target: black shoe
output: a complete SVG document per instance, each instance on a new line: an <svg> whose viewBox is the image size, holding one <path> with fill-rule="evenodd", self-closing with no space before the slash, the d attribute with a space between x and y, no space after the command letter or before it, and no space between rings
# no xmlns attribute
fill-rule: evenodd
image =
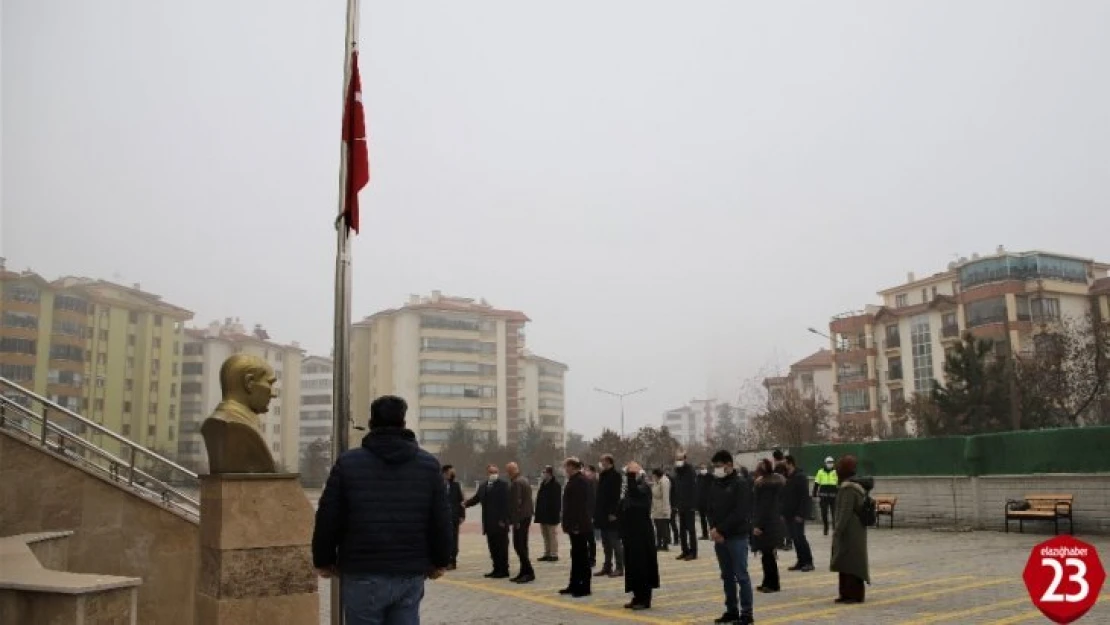
<svg viewBox="0 0 1110 625"><path fill-rule="evenodd" d="M560 589L558 592L559 594L564 595L572 594L574 592L572 588L570 587L565 587L567 588Z"/></svg>
<svg viewBox="0 0 1110 625"><path fill-rule="evenodd" d="M605 577L609 576L612 572L612 567L604 567L598 571L593 573L593 577Z"/></svg>
<svg viewBox="0 0 1110 625"><path fill-rule="evenodd" d="M535 581L535 576L531 573L523 574L514 579L510 580L515 583L520 584L524 584L529 583Z"/></svg>
<svg viewBox="0 0 1110 625"><path fill-rule="evenodd" d="M752 615L748 614L742 614L739 621L738 620L739 625L754 625L754 619Z"/></svg>
<svg viewBox="0 0 1110 625"><path fill-rule="evenodd" d="M626 609L629 609L635 611L650 609L650 604L640 603L634 600L622 606Z"/></svg>
<svg viewBox="0 0 1110 625"><path fill-rule="evenodd" d="M714 620L714 624L735 624L740 622L740 615L734 613L730 613L726 612L720 617Z"/></svg>
<svg viewBox="0 0 1110 625"><path fill-rule="evenodd" d="M577 598L586 597L591 595L591 590L582 590L580 591L576 591L570 594L572 597Z"/></svg>
<svg viewBox="0 0 1110 625"><path fill-rule="evenodd" d="M775 588L764 586L760 586L755 589L759 592L764 593L775 593L780 591L780 588Z"/></svg>
<svg viewBox="0 0 1110 625"><path fill-rule="evenodd" d="M549 556L545 555L536 559L537 562L545 562L549 561Z"/></svg>
<svg viewBox="0 0 1110 625"><path fill-rule="evenodd" d="M485 574L484 575L485 578L493 578L498 574L496 571L492 571Z"/></svg>
<svg viewBox="0 0 1110 625"><path fill-rule="evenodd" d="M559 561L559 557L557 556L551 556L546 560L549 562L557 562Z"/></svg>
<svg viewBox="0 0 1110 625"><path fill-rule="evenodd" d="M486 576L492 579L505 579L510 577L510 573L506 572L497 572Z"/></svg>
<svg viewBox="0 0 1110 625"><path fill-rule="evenodd" d="M789 571L799 571L805 566L800 563L796 563L796 564L792 566L787 569Z"/></svg>
<svg viewBox="0 0 1110 625"><path fill-rule="evenodd" d="M811 572L815 570L815 566L812 564L806 564L797 569L798 571L803 572Z"/></svg>
<svg viewBox="0 0 1110 625"><path fill-rule="evenodd" d="M675 560L682 561L688 559L688 555L687 553L683 553L675 558L677 559Z"/></svg>
<svg viewBox="0 0 1110 625"><path fill-rule="evenodd" d="M843 604L858 604L863 602L861 600L845 598L843 597L839 597L833 601L836 603Z"/></svg>

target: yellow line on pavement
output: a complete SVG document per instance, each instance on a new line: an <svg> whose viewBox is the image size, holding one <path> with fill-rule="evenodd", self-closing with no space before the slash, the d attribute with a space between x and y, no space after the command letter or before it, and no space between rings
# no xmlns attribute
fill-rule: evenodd
<svg viewBox="0 0 1110 625"><path fill-rule="evenodd" d="M791 623L804 619L817 618L836 615L845 621L851 620L846 613L859 606L873 607L898 604L918 599L927 599L948 594L1010 583L1015 583L1012 578L1004 578L969 584L961 585L943 589L877 601L872 601L852 606L838 606L827 609L798 613L768 620L759 620L760 625L773 625L783 623Z"/></svg>
<svg viewBox="0 0 1110 625"><path fill-rule="evenodd" d="M672 620L655 618L644 616L634 612L604 609L589 605L574 603L572 599L563 601L526 591L517 591L504 588L497 588L475 583L447 579L443 578L439 582L467 589L510 597L533 603L591 615L658 625L674 625Z"/></svg>
<svg viewBox="0 0 1110 625"><path fill-rule="evenodd" d="M760 610L779 609L801 605L819 603L827 600L823 598L798 601L793 598L791 591L798 589L806 589L824 587L837 583L836 577L826 577L800 584L791 584L783 587L783 591L779 593L767 594L755 593L756 605L769 605ZM668 607L693 604L706 600L702 598L690 598L679 601L666 601L657 603L653 600L653 606ZM788 604L764 602L762 597L783 596L783 592L791 598ZM908 575L908 572L891 572L884 574L884 577L899 577ZM711 593L707 591L697 593L701 595L722 595L722 589L718 588ZM691 597L695 593L686 593L680 596ZM927 584L919 582L918 586Z"/></svg>
<svg viewBox="0 0 1110 625"><path fill-rule="evenodd" d="M927 625L942 621L960 619L959 622L965 622L964 618L1000 609L1027 603L1029 602L1029 596L1019 598L1006 600L978 606L973 608L952 612L932 614L924 618L900 622L898 625Z"/></svg>

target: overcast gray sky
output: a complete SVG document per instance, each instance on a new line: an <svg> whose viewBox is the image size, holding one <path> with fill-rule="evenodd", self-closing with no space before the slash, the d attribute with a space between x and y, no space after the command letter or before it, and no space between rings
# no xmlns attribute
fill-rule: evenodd
<svg viewBox="0 0 1110 625"><path fill-rule="evenodd" d="M526 339L533 351L569 363L568 424L590 435L617 423L617 402L590 389L651 389L628 401L628 428L658 423L661 411L710 392L724 399L770 364L787 364L823 345L804 328L875 300L875 290L942 268L958 254L1036 247L1110 260L1110 37L1110 3L1101 1L738 2L365 0L361 20L362 74L370 135L371 185L362 195L364 232L355 240L354 318L435 289L525 311L533 320ZM196 323L234 315L325 355L330 348L345 1L2 0L2 252L12 269L32 268L51 278L71 273L135 283L197 313Z"/></svg>

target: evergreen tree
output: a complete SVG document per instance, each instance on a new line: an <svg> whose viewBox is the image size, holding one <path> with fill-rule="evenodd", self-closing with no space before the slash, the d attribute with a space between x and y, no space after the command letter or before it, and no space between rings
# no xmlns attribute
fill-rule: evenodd
<svg viewBox="0 0 1110 625"><path fill-rule="evenodd" d="M946 378L946 385L935 384L932 394L939 414L934 435L975 434L1005 429L1010 411L1010 402L1008 357L995 357L993 341L975 338L969 331L946 357L944 367Z"/></svg>

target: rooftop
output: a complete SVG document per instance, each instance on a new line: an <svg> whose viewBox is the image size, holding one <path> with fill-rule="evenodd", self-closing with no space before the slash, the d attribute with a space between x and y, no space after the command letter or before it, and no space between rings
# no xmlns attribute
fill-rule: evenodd
<svg viewBox="0 0 1110 625"><path fill-rule="evenodd" d="M408 302L400 308L395 308L379 311L365 318L356 325L366 324L376 318L392 315L404 311L421 311L426 310L453 313L467 313L485 316L502 318L508 321L527 322L531 320L523 313L515 310L493 308L484 298L475 299L443 295L440 291L433 291L430 296L411 295Z"/></svg>

